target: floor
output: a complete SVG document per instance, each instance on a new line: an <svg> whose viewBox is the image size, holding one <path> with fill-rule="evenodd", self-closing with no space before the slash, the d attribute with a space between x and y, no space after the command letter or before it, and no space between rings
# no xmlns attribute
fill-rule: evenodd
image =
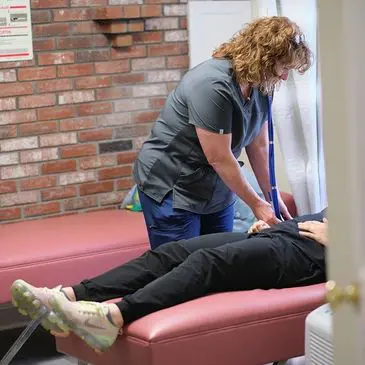
<svg viewBox="0 0 365 365"><path fill-rule="evenodd" d="M76 365L77 362L73 359L67 358L57 353L55 346L54 338L40 327L39 327L19 352L11 363L11 365ZM0 361L5 354L20 334L21 330L12 330L10 331L6 331L0 332ZM289 361L286 365L305 365L304 358L297 358Z"/></svg>

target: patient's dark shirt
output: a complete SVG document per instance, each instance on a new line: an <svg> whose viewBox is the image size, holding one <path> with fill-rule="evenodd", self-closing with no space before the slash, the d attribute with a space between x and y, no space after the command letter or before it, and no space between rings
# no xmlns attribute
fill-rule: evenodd
<svg viewBox="0 0 365 365"><path fill-rule="evenodd" d="M326 209L319 213L300 216L291 220L282 222L268 229L263 230L259 235L269 235L273 240L282 242L285 244L293 244L307 257L314 262L323 270L325 270L325 246L319 243L314 240L300 235L298 225L299 222L314 221L323 221L323 218L326 217Z"/></svg>

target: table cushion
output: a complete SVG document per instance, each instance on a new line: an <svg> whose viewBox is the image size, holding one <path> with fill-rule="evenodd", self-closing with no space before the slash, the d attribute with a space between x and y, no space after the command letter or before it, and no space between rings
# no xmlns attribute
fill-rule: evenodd
<svg viewBox="0 0 365 365"><path fill-rule="evenodd" d="M0 304L10 301L10 285L16 279L21 278L37 285L53 287L58 284L69 285L74 284L87 277L92 277L121 264L139 255L149 248L148 236L142 213L132 212L124 210L108 210L104 211L22 222L0 226L1 247L0 264Z"/></svg>
<svg viewBox="0 0 365 365"><path fill-rule="evenodd" d="M96 365L109 364L142 365L199 365L203 364L216 365L253 365L262 364L277 360L283 360L304 354L304 327L307 314L324 303L325 291L323 284L303 287L274 290L257 290L215 294L195 300L151 314L132 323L126 327L124 336L120 337L112 348L102 356L95 355L93 351L79 339L74 336L67 339L57 339L57 347L59 351Z"/></svg>

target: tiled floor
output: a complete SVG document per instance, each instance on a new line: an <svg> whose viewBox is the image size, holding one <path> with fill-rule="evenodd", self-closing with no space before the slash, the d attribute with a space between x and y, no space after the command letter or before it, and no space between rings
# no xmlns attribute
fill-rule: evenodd
<svg viewBox="0 0 365 365"><path fill-rule="evenodd" d="M11 365L75 365L77 361L62 356L58 354L55 347L54 338L41 328L38 328L36 331L20 351L11 363ZM2 358L19 335L21 331L19 330L13 330L7 331L0 332L0 359ZM304 358L297 358L289 361L286 365L305 365Z"/></svg>

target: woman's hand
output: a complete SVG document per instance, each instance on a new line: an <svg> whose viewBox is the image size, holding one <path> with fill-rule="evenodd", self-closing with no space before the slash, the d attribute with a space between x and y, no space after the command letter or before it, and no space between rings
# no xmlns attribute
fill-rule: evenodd
<svg viewBox="0 0 365 365"><path fill-rule="evenodd" d="M278 198L279 202L279 208L282 216L284 220L288 220L293 218L292 217L289 212L285 204L280 195L279 196Z"/></svg>
<svg viewBox="0 0 365 365"><path fill-rule="evenodd" d="M265 229L267 229L271 227L265 222L260 220L256 222L249 228L248 233L257 233Z"/></svg>
<svg viewBox="0 0 365 365"><path fill-rule="evenodd" d="M328 240L328 220L324 217L323 222L313 221L309 221L301 223L298 223L299 231L300 229L299 234L306 237L310 238L325 246L328 246L329 241Z"/></svg>
<svg viewBox="0 0 365 365"><path fill-rule="evenodd" d="M260 200L254 204L251 208L255 216L258 220L262 220L270 226L276 224L280 222L280 220L276 217L271 205L271 204L263 200Z"/></svg>

